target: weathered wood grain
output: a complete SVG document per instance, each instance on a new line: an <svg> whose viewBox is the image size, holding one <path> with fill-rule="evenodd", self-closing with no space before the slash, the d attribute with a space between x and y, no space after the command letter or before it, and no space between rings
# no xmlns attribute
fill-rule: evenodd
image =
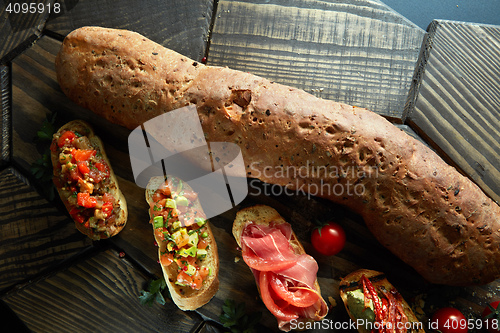
<svg viewBox="0 0 500 333"><path fill-rule="evenodd" d="M200 61L205 55L214 2L213 0L172 0L168 1L154 0L141 1L129 0L116 1L110 0L80 0L76 2L63 1L66 3L64 15L52 15L47 22L46 29L64 36L76 28L92 25L115 28L126 29L138 32L162 45L166 46L191 58ZM68 2L73 5L66 8Z"/></svg>
<svg viewBox="0 0 500 333"><path fill-rule="evenodd" d="M78 232L74 226L74 222L65 215L60 213L53 205L37 193L30 183L13 168L9 168L0 173L0 291L4 290L28 279L61 262L78 253L91 245L91 241Z"/></svg>
<svg viewBox="0 0 500 333"><path fill-rule="evenodd" d="M139 299L140 293L146 286L150 278L139 271L125 258L120 258L119 253L114 250L106 250L57 272L27 285L6 295L2 299L33 332L188 332L202 323L197 313L180 311L170 300L164 307L156 303L152 306L142 305Z"/></svg>
<svg viewBox="0 0 500 333"><path fill-rule="evenodd" d="M11 70L9 65L0 65L0 136L0 166L6 165L11 156L11 114L11 103L12 99L11 88Z"/></svg>
<svg viewBox="0 0 500 333"><path fill-rule="evenodd" d="M46 20L49 16L49 11L45 5L51 6L54 2L53 0L46 0L30 1L33 3L39 3L44 5L44 10L33 13L13 12L7 12L7 5L22 2L14 1L4 0L0 2L1 13L0 16L0 64L6 64L18 54L28 47L40 36ZM16 9L11 6L11 10Z"/></svg>
<svg viewBox="0 0 500 333"><path fill-rule="evenodd" d="M208 63L250 72L277 82L300 88L320 97L366 108L398 121L402 116L407 93L410 86L415 64L425 32L396 13L379 1L367 0L320 1L310 0L291 1L287 0L271 1L246 0L242 1L219 1L209 50Z"/></svg>
<svg viewBox="0 0 500 333"><path fill-rule="evenodd" d="M267 204L275 208L289 221L303 243L307 252L315 256L319 265L318 275L323 296L327 300L331 297L334 305L326 319L336 323L349 320L338 295L338 285L341 277L358 268L371 268L386 272L390 280L411 303L413 299L426 298L423 320L440 304L457 306L472 317L478 317L485 303L492 300L499 285L496 281L490 285L474 288L455 288L445 289L451 294L433 299L427 295L431 287L408 266L403 263L379 244L367 229L359 216L327 201L302 195L290 196L283 192L283 188L249 180L250 195L238 207L211 219L218 246L221 266L220 276L220 288L213 300L196 312L204 318L218 322L223 302L228 298L245 302L248 309L263 312L262 324L266 331L277 331L276 320L265 308L259 297L253 276L241 257L231 233L231 227L236 211L242 207L258 203ZM152 229L149 224L148 209L144 196L144 191L134 183L129 161L127 141L129 131L109 123L90 112L73 104L62 93L55 80L53 61L60 45L60 41L44 35L34 46L15 59L12 65L13 85L13 160L25 173L33 161L40 156L40 148L33 144L32 138L47 114L57 110L57 123L79 118L87 120L101 137L128 203L129 217L126 228L117 236L109 241L122 248L128 257L156 276L161 275ZM332 219L338 221L345 229L348 236L347 245L341 253L333 257L322 256L315 252L309 241L313 219ZM102 284L100 277L89 278L86 282L90 288L101 288ZM137 308L127 303L122 312L126 316L133 316ZM118 293L101 295L99 300L106 304L108 297L115 297ZM99 307L95 302L95 307L86 314L100 316ZM164 310L175 314L177 310L167 306ZM126 329L128 322L121 325ZM47 316L56 316L49 312ZM65 294L70 299L72 294Z"/></svg>
<svg viewBox="0 0 500 333"><path fill-rule="evenodd" d="M434 148L442 153L447 159L475 181L482 189L496 201L500 201L500 27L448 21L434 21L429 30L429 36L424 48L416 76L415 85L407 105L407 115L406 122L418 133L426 138Z"/></svg>

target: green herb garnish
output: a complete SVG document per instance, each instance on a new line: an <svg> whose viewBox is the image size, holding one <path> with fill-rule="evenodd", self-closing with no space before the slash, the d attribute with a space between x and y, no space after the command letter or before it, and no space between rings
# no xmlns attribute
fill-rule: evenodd
<svg viewBox="0 0 500 333"><path fill-rule="evenodd" d="M155 301L161 305L165 305L165 300L162 293L166 287L166 283L163 277L159 279L150 281L148 284L147 290L141 290L141 294L139 297L140 303L144 305L152 306Z"/></svg>
<svg viewBox="0 0 500 333"><path fill-rule="evenodd" d="M41 190L48 200L53 201L55 197L56 191L55 187L52 181L53 171L51 159L50 145L55 129L54 124L56 116L56 112L55 114L47 115L41 126L40 130L37 131L36 136L33 140L34 142L38 142L46 146L44 152L41 157L31 164L30 170L34 177L38 180Z"/></svg>
<svg viewBox="0 0 500 333"><path fill-rule="evenodd" d="M231 299L227 299L222 307L223 312L219 318L224 327L230 328L231 332L236 333L247 333L254 332L254 327L260 320L262 316L262 312L254 312L247 315L246 309L246 305L244 302L238 303Z"/></svg>

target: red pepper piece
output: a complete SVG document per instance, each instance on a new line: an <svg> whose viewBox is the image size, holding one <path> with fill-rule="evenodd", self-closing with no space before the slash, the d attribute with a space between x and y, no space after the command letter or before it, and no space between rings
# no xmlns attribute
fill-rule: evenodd
<svg viewBox="0 0 500 333"><path fill-rule="evenodd" d="M370 299L371 298L374 305L376 317L378 321L382 322L383 318L382 313L383 315L382 308L378 295L378 294L370 280L364 275L361 277L363 285L363 289L365 290L365 286L369 294ZM365 299L366 297L367 296L365 292Z"/></svg>
<svg viewBox="0 0 500 333"><path fill-rule="evenodd" d="M97 201L95 197L91 197L89 193L78 193L77 196L77 201L78 205L87 208L93 208L97 205Z"/></svg>
<svg viewBox="0 0 500 333"><path fill-rule="evenodd" d="M102 205L102 209L101 207L103 213L107 215L105 216L109 216L113 210L113 204L110 202L106 202Z"/></svg>
<svg viewBox="0 0 500 333"><path fill-rule="evenodd" d="M81 224L82 224L85 222L85 218L80 214L80 209L76 208L72 208L70 212L70 216L77 222Z"/></svg>
<svg viewBox="0 0 500 333"><path fill-rule="evenodd" d="M69 130L65 131L64 131L59 138L57 143L59 147L63 147L65 144L70 143L76 138L76 136L74 132Z"/></svg>
<svg viewBox="0 0 500 333"><path fill-rule="evenodd" d="M71 153L76 162L79 162L86 161L91 157L96 155L96 150L84 149L73 149Z"/></svg>
<svg viewBox="0 0 500 333"><path fill-rule="evenodd" d="M88 162L84 161L80 161L82 162L77 162L78 169L82 174L86 174L90 172L90 168L88 166Z"/></svg>

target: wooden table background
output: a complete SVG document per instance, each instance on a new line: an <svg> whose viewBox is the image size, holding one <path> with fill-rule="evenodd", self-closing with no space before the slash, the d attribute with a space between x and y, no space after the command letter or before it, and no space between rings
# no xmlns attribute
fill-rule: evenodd
<svg viewBox="0 0 500 333"><path fill-rule="evenodd" d="M275 81L303 89L320 97L368 108L386 117L403 130L421 139L476 182L496 201L500 198L499 156L500 100L500 27L448 21L434 21L425 32L377 0L318 1L314 0L283 0L211 1L207 0L133 1L61 0L61 14L8 14L5 10L9 1L0 2L3 11L0 18L1 157L0 164L0 316L5 331L62 332L223 332L218 319L225 299L244 301L248 310L263 312L260 330L276 332L276 322L259 300L253 277L244 263L235 261L239 254L229 229L238 208L256 203L264 203L275 207L293 226L310 254L315 256L320 266L318 275L323 295L331 307L327 320L344 323L348 318L338 294L338 284L341 277L360 267L384 271L417 311L424 324L437 308L449 305L459 308L470 318L478 318L485 304L496 299L500 288L500 280L484 286L460 288L429 285L410 268L377 243L356 214L324 200L302 196L263 195L253 182L250 194L240 206L212 219L221 261L220 290L210 303L194 312L182 312L168 299L166 305L142 306L138 298L148 281L161 276L143 192L133 181L127 149L128 130L108 123L69 101L60 90L55 78L54 59L65 35L80 26L93 25L134 30L159 43L198 61L205 57L209 65L225 66L253 73ZM48 144L34 140L44 120L55 113L57 125L78 117L89 121L103 140L129 206L130 215L127 227L112 240L93 242L79 234L59 201L50 197L45 186L30 173L30 166L44 154ZM316 254L308 241L312 222L316 218L332 218L345 227L348 243L338 256L326 257ZM45 0L44 5L54 5L54 1Z"/></svg>

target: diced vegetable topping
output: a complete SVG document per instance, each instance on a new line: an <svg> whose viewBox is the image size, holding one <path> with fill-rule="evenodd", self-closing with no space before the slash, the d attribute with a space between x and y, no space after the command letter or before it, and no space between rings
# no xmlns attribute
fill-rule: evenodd
<svg viewBox="0 0 500 333"><path fill-rule="evenodd" d="M58 156L59 165L55 166L54 183L57 184L71 208L70 215L74 220L90 230L91 235L100 238L109 236L110 232L107 228L112 226L120 208L111 193L113 186L110 179L110 168L98 148L93 146L89 138L73 131L67 130L54 138L50 149Z"/></svg>
<svg viewBox="0 0 500 333"><path fill-rule="evenodd" d="M150 212L152 217L151 222L155 231L155 237L161 249L160 263L165 266L176 265L178 272L176 284L193 288L197 290L201 288L204 280L212 273L207 267L203 267L203 261L208 257L209 253L207 249L208 243L207 221L201 210L195 208L194 201L198 196L179 181L174 183L165 183L153 194Z"/></svg>

